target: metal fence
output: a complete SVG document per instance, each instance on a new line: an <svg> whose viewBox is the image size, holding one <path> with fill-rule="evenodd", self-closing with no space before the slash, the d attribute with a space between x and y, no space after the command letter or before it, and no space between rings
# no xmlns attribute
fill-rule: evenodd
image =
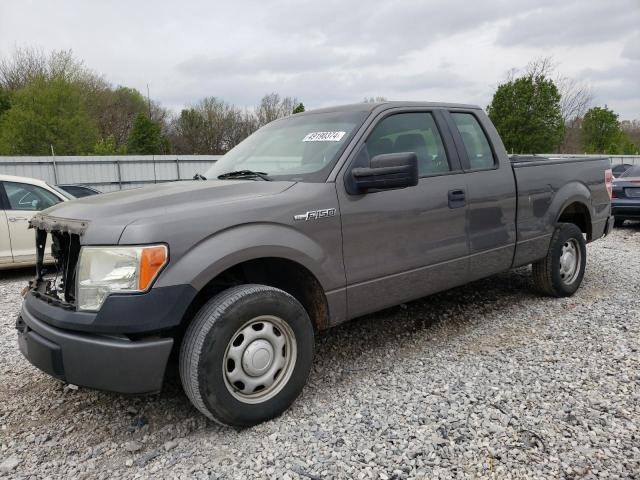
<svg viewBox="0 0 640 480"><path fill-rule="evenodd" d="M124 156L61 156L57 157L29 156L20 157L0 156L0 174L16 175L40 179L52 184L81 184L93 186L104 192L138 187L155 183L191 179L195 173L203 173L221 156L215 155L169 155L159 156L128 155ZM624 163L640 164L640 156L628 156L609 156L613 165ZM565 157L585 156L581 155L548 154L540 156ZM602 155L587 155L595 157L602 157Z"/></svg>
<svg viewBox="0 0 640 480"><path fill-rule="evenodd" d="M180 180L191 179L195 173L203 173L221 156L215 155L167 155L161 156L128 155L124 156L59 156L55 157L33 156L0 156L0 174L14 175L40 179L52 184L80 184L92 186L104 192L140 187L149 184Z"/></svg>
<svg viewBox="0 0 640 480"><path fill-rule="evenodd" d="M590 155L582 154L541 154L538 156L545 157L563 157L568 158L583 157L587 157L598 158L607 157L610 159L613 166L620 164L640 165L640 156L636 155L606 155L588 154Z"/></svg>

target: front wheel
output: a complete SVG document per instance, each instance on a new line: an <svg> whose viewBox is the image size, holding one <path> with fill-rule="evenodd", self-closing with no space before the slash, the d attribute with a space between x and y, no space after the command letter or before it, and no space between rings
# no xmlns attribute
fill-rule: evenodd
<svg viewBox="0 0 640 480"><path fill-rule="evenodd" d="M579 287L582 281L586 264L586 242L580 229L574 224L563 223L558 225L552 237L547 256L532 265L533 280L536 287L542 294L558 297L564 297L573 295Z"/></svg>
<svg viewBox="0 0 640 480"><path fill-rule="evenodd" d="M185 392L195 407L208 417L225 425L242 427L254 425L279 415L293 403L304 387L312 364L314 345L314 333L308 314L296 299L282 290L262 285L241 285L221 292L203 306L187 329L180 351L180 375Z"/></svg>

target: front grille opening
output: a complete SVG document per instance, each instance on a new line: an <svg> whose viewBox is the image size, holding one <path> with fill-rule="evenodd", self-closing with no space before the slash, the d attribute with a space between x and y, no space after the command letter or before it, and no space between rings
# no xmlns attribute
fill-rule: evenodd
<svg viewBox="0 0 640 480"><path fill-rule="evenodd" d="M78 262L80 249L80 239L79 235L66 232L55 231L51 232L52 243L51 248L51 253L55 261L53 266L44 265L44 258L47 232L38 228L36 232L37 260L35 293L50 302L57 303L67 307L75 307L75 285L76 267Z"/></svg>

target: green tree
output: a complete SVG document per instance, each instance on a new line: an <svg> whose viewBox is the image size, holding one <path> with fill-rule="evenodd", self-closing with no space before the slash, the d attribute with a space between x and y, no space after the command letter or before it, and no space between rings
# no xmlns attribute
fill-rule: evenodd
<svg viewBox="0 0 640 480"><path fill-rule="evenodd" d="M621 127L623 131L627 136L631 142L635 147L636 151L640 150L640 120L623 120L621 123Z"/></svg>
<svg viewBox="0 0 640 480"><path fill-rule="evenodd" d="M626 155L638 155L640 152L640 148L636 144L632 142L628 135L623 132L621 134L621 139L619 143L619 154Z"/></svg>
<svg viewBox="0 0 640 480"><path fill-rule="evenodd" d="M139 113L135 120L128 139L127 152L131 154L142 154L146 155L159 154L162 152L164 144L161 128L158 124L154 122L144 113Z"/></svg>
<svg viewBox="0 0 640 480"><path fill-rule="evenodd" d="M121 155L126 153L126 145L118 145L113 136L109 136L105 138L100 138L93 148L93 155Z"/></svg>
<svg viewBox="0 0 640 480"><path fill-rule="evenodd" d="M179 117L174 120L174 138L173 142L176 149L183 153L194 154L200 154L209 153L205 144L206 132L206 127L205 120L200 111L193 107L182 110Z"/></svg>
<svg viewBox="0 0 640 480"><path fill-rule="evenodd" d="M582 123L581 136L582 144L585 152L589 153L606 154L634 154L637 149L623 130L617 114L613 111L605 106L604 108L598 107L591 108L585 115Z"/></svg>
<svg viewBox="0 0 640 480"><path fill-rule="evenodd" d="M0 117L0 154L15 155L25 154L36 155L49 155L53 145L56 155L81 155L92 151L97 139L97 127L85 108L83 92L79 85L60 77L50 79L40 78L33 80L25 86L14 91L12 95L10 108Z"/></svg>
<svg viewBox="0 0 640 480"><path fill-rule="evenodd" d="M302 102L301 102L297 105L296 105L292 112L292 114L294 114L301 113L305 111L305 108Z"/></svg>
<svg viewBox="0 0 640 480"><path fill-rule="evenodd" d="M82 84L84 89L95 89L104 88L109 86L103 78L84 66L84 62L76 58L71 50L56 50L46 53L43 49L30 47L18 47L8 56L0 58L0 86L11 92L18 90L39 79L51 80L58 79L63 79L69 82Z"/></svg>
<svg viewBox="0 0 640 480"><path fill-rule="evenodd" d="M514 153L537 153L550 152L556 149L563 140L564 132L564 125L560 105L561 96L554 82L543 75L529 75L508 81L500 85L494 95L490 104L487 108L488 114L501 136L507 150Z"/></svg>
<svg viewBox="0 0 640 480"><path fill-rule="evenodd" d="M136 89L121 86L114 89L106 88L91 93L87 99L89 112L96 121L100 134L102 138L112 137L117 147L126 146L134 122L138 114L148 112L148 102Z"/></svg>
<svg viewBox="0 0 640 480"><path fill-rule="evenodd" d="M1 86L0 87L0 117L5 111L9 110L11 104L10 101L10 95L9 91L8 91Z"/></svg>

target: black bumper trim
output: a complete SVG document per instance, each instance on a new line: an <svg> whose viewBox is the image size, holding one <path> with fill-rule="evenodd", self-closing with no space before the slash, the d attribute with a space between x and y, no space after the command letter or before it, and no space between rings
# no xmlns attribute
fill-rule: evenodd
<svg viewBox="0 0 640 480"><path fill-rule="evenodd" d="M162 386L167 362L173 346L173 338L148 339L137 341L132 341L125 338L101 336L67 331L51 326L36 318L28 309L25 303L17 323L19 348L23 354L34 366L55 377L76 385L122 393L146 393L159 391Z"/></svg>
<svg viewBox="0 0 640 480"><path fill-rule="evenodd" d="M612 215L620 218L627 219L636 219L640 218L640 198L630 200L626 199L623 201L612 202Z"/></svg>
<svg viewBox="0 0 640 480"><path fill-rule="evenodd" d="M632 210L628 209L617 209L614 213L615 217L623 219L640 219L640 208Z"/></svg>
<svg viewBox="0 0 640 480"><path fill-rule="evenodd" d="M610 234L614 228L615 218L614 216L609 216L607 219L606 225L605 227L604 236L606 236Z"/></svg>
<svg viewBox="0 0 640 480"><path fill-rule="evenodd" d="M190 285L177 285L167 287L153 288L148 292L141 294L115 294L108 297L98 312L86 312L67 309L47 302L36 297L33 292L29 292L25 299L25 305L34 316L48 324L62 329L99 334L148 334L170 329L179 326L187 309L198 292Z"/></svg>

